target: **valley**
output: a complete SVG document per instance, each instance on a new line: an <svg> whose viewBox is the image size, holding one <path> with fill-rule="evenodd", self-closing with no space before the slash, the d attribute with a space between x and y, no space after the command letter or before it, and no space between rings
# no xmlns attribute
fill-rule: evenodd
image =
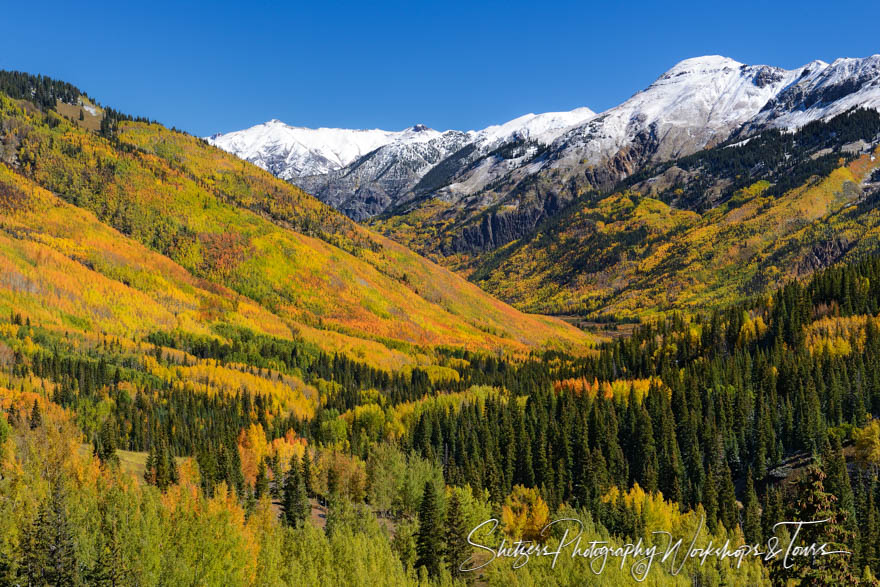
<svg viewBox="0 0 880 587"><path fill-rule="evenodd" d="M518 568L486 553L518 541L562 549L563 534L543 529L555 518L581 520L584 539L624 549L638 541L656 546L658 531L699 544L763 545L792 537L778 521L826 519L800 537L849 552L788 566L772 558L685 560L679 569L658 563L649 570L654 585L878 584L880 533L880 215L880 70L877 56L783 70L710 56L683 61L620 106L598 114L588 109L526 116L478 131L436 131L417 125L400 132L291 128L278 121L205 139L115 110L67 82L16 72L0 72L0 585L458 585L635 584L632 567L614 564L598 574L576 557L536 557ZM467 539L485 520L497 520L495 532L477 533L482 549Z"/></svg>

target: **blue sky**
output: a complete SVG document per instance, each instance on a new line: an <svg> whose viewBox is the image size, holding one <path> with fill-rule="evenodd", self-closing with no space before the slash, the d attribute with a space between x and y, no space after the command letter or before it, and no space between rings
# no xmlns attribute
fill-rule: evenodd
<svg viewBox="0 0 880 587"><path fill-rule="evenodd" d="M819 58L828 61L840 56L862 57L880 52L880 2L751 2L747 1L655 2L430 2L320 2L216 2L79 3L44 0L36 4L17 2L4 4L0 51L0 67L46 74L72 82L105 104L201 135L240 129L275 117L294 125L400 129L419 122L441 130L479 128L527 113L589 107L599 111L623 101L681 59L706 54L722 54L747 63L763 63L791 68Z"/></svg>

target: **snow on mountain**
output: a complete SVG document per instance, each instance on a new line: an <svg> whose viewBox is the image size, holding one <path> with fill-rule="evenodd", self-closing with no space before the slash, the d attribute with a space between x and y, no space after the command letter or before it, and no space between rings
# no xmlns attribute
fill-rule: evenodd
<svg viewBox="0 0 880 587"><path fill-rule="evenodd" d="M479 131L453 131L439 132L420 124L399 132L379 130L354 130L327 128L312 129L289 126L276 119L241 131L215 135L207 139L211 143L302 187L355 219L362 219L380 212L399 201L401 195L414 187L435 165L467 145L473 144L475 153L480 156L510 141L523 140L548 144L567 128L595 116L589 108L579 108L572 111L525 115L501 125L495 125Z"/></svg>
<svg viewBox="0 0 880 587"><path fill-rule="evenodd" d="M638 159L664 160L684 155L725 140L733 131L760 112L770 99L798 78L802 70L789 71L767 66L749 66L721 56L707 56L681 61L648 87L620 105L602 113L593 119L566 132L554 142L556 165L583 164L598 165L624 150L635 147L639 152L632 154Z"/></svg>
<svg viewBox="0 0 880 587"><path fill-rule="evenodd" d="M424 143L440 135L438 131L419 125L397 132L381 130L356 130L332 128L322 128L314 129L290 126L277 119L244 130L214 135L207 139L210 143L253 163L284 179L289 180L308 175L324 174L343 167L378 148L391 143Z"/></svg>
<svg viewBox="0 0 880 587"><path fill-rule="evenodd" d="M292 181L318 198L357 220L361 220L381 212L398 202L403 194L410 192L426 173L449 156L471 142L474 138L469 134L457 131L448 131L441 133L432 130L433 136L430 140L409 140L403 137L380 147L356 159L348 165L325 173L302 175Z"/></svg>
<svg viewBox="0 0 880 587"><path fill-rule="evenodd" d="M798 70L800 74L795 81L771 99L757 116L749 122L748 128L756 130L764 126L791 129L800 127L814 120L830 118L856 107L880 109L880 54L863 59L841 58L830 64L820 61L815 61Z"/></svg>
<svg viewBox="0 0 880 587"><path fill-rule="evenodd" d="M553 112L538 114L531 113L517 118L503 124L490 126L480 131L470 131L475 140L488 145L494 146L514 138L518 138L548 144L553 140L566 128L583 122L596 116L595 112L585 107L566 112Z"/></svg>
<svg viewBox="0 0 880 587"><path fill-rule="evenodd" d="M491 204L530 176L548 171L554 179L546 184L551 187L579 174L595 186L609 186L647 163L673 159L722 142L736 133L743 137L767 127L794 128L819 118L827 118L858 106L880 109L880 55L862 59L838 59L831 64L815 61L792 71L764 65L746 65L722 56L706 56L683 60L625 102L597 115L586 107L559 113L530 114L477 131L436 131L420 125L401 131L293 128L275 120L246 130L213 136L208 141L299 185L358 220L430 194L454 202L474 195L480 198L479 206Z"/></svg>

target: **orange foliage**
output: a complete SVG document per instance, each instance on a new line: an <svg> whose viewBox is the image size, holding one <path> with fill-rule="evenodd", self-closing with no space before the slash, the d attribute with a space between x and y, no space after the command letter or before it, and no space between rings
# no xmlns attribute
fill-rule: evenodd
<svg viewBox="0 0 880 587"><path fill-rule="evenodd" d="M632 391L640 402L648 392L652 383L661 387L665 387L659 378L655 377L650 379L641 379L606 381L600 382L594 378L592 383L585 378L573 378L554 381L554 389L557 393L565 391L574 393L578 395L585 394L592 398L596 398L600 395L606 399L620 399L627 401Z"/></svg>

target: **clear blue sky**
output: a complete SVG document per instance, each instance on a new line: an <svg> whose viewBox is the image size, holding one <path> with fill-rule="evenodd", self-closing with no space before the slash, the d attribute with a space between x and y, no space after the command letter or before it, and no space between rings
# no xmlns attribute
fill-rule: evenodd
<svg viewBox="0 0 880 587"><path fill-rule="evenodd" d="M441 130L479 128L527 113L588 107L599 111L621 102L681 59L706 54L722 54L747 63L764 63L792 68L814 59L832 60L840 56L865 56L880 52L880 2L749 1L624 2L428 1L386 2L258 2L79 2L43 0L35 4L24 2L4 3L0 39L0 68L42 73L72 82L106 105L202 135L242 128L276 117L294 125L400 129L419 122Z"/></svg>

